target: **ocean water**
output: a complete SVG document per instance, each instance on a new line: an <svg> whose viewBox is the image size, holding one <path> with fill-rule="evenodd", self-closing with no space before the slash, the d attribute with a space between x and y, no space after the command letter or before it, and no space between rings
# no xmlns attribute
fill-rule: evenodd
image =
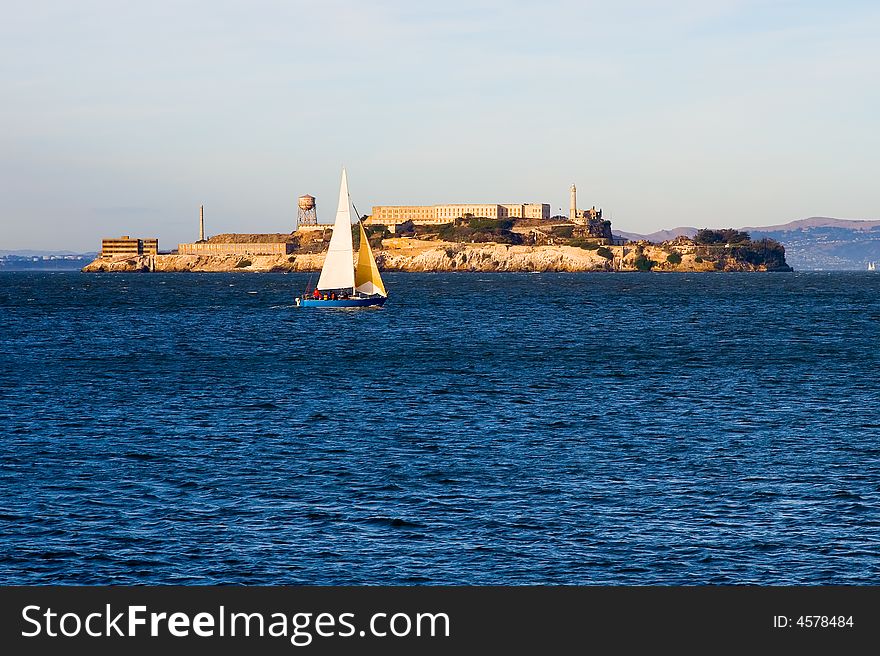
<svg viewBox="0 0 880 656"><path fill-rule="evenodd" d="M385 274L391 297L384 310L298 310L292 302L308 275L6 273L0 284L0 584L875 584L880 578L880 275L864 273L704 274Z"/></svg>

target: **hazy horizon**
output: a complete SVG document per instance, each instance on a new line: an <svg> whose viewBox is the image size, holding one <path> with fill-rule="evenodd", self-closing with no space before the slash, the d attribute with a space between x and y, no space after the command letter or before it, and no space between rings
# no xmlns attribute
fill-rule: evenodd
<svg viewBox="0 0 880 656"><path fill-rule="evenodd" d="M602 206L615 230L645 234L681 226L709 227L774 225L813 216L870 219L880 216L874 173L880 163L876 122L880 94L874 82L880 72L880 8L868 2L645 2L454 2L428 7L399 2L114 3L103 0L44 2L7 6L0 32L3 131L0 135L0 249L95 251L107 236L159 237L162 250L197 238L198 206L204 203L207 232L288 232L294 228L297 196L308 193L317 197L319 221L332 221L341 165L348 167L352 199L363 214L376 204L427 204L469 202L548 202L553 214L568 212L568 186L577 183L579 207Z"/></svg>

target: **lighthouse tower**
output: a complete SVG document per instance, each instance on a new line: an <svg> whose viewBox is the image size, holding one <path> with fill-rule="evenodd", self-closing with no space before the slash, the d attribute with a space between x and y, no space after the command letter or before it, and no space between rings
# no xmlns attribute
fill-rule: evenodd
<svg viewBox="0 0 880 656"><path fill-rule="evenodd" d="M570 221L575 222L577 218L577 214L576 187L573 183L570 188Z"/></svg>

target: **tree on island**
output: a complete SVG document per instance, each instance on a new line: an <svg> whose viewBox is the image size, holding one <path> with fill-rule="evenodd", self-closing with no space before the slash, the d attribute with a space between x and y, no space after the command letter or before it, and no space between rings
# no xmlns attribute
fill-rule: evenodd
<svg viewBox="0 0 880 656"><path fill-rule="evenodd" d="M635 267L638 271L645 272L651 271L653 267L657 264L655 261L650 259L641 252L635 259L633 263Z"/></svg>
<svg viewBox="0 0 880 656"><path fill-rule="evenodd" d="M721 265L726 258L732 258L737 261L765 267L769 270L784 271L792 270L785 261L785 249L783 245L772 239L762 239L758 241L752 241L748 233L733 229L724 229L718 230L700 229L692 240L700 246L696 254L695 262L700 262L705 259L715 260L717 265Z"/></svg>
<svg viewBox="0 0 880 656"><path fill-rule="evenodd" d="M741 244L730 249L730 254L737 259L756 265L763 265L770 269L779 270L790 270L785 259L785 249L783 245L776 241L771 239L762 239L756 242L751 242L747 244Z"/></svg>
<svg viewBox="0 0 880 656"><path fill-rule="evenodd" d="M483 217L474 217L468 214L469 218L460 218L451 223L440 226L437 230L437 235L443 240L453 242L469 242L480 243L491 242L513 244L520 244L524 241L522 235L511 230L514 222L508 219L491 219Z"/></svg>
<svg viewBox="0 0 880 656"><path fill-rule="evenodd" d="M695 243L703 245L730 244L739 244L751 241L749 233L733 229L723 229L719 230L707 229L701 229L696 234L693 239Z"/></svg>

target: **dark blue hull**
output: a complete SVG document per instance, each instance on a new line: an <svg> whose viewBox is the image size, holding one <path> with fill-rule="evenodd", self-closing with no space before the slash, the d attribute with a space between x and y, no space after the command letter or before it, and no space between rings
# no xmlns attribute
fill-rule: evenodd
<svg viewBox="0 0 880 656"><path fill-rule="evenodd" d="M387 299L384 297L372 297L370 298L356 298L328 300L308 298L297 298L296 302L298 306L303 307L343 308L364 307L381 307Z"/></svg>

